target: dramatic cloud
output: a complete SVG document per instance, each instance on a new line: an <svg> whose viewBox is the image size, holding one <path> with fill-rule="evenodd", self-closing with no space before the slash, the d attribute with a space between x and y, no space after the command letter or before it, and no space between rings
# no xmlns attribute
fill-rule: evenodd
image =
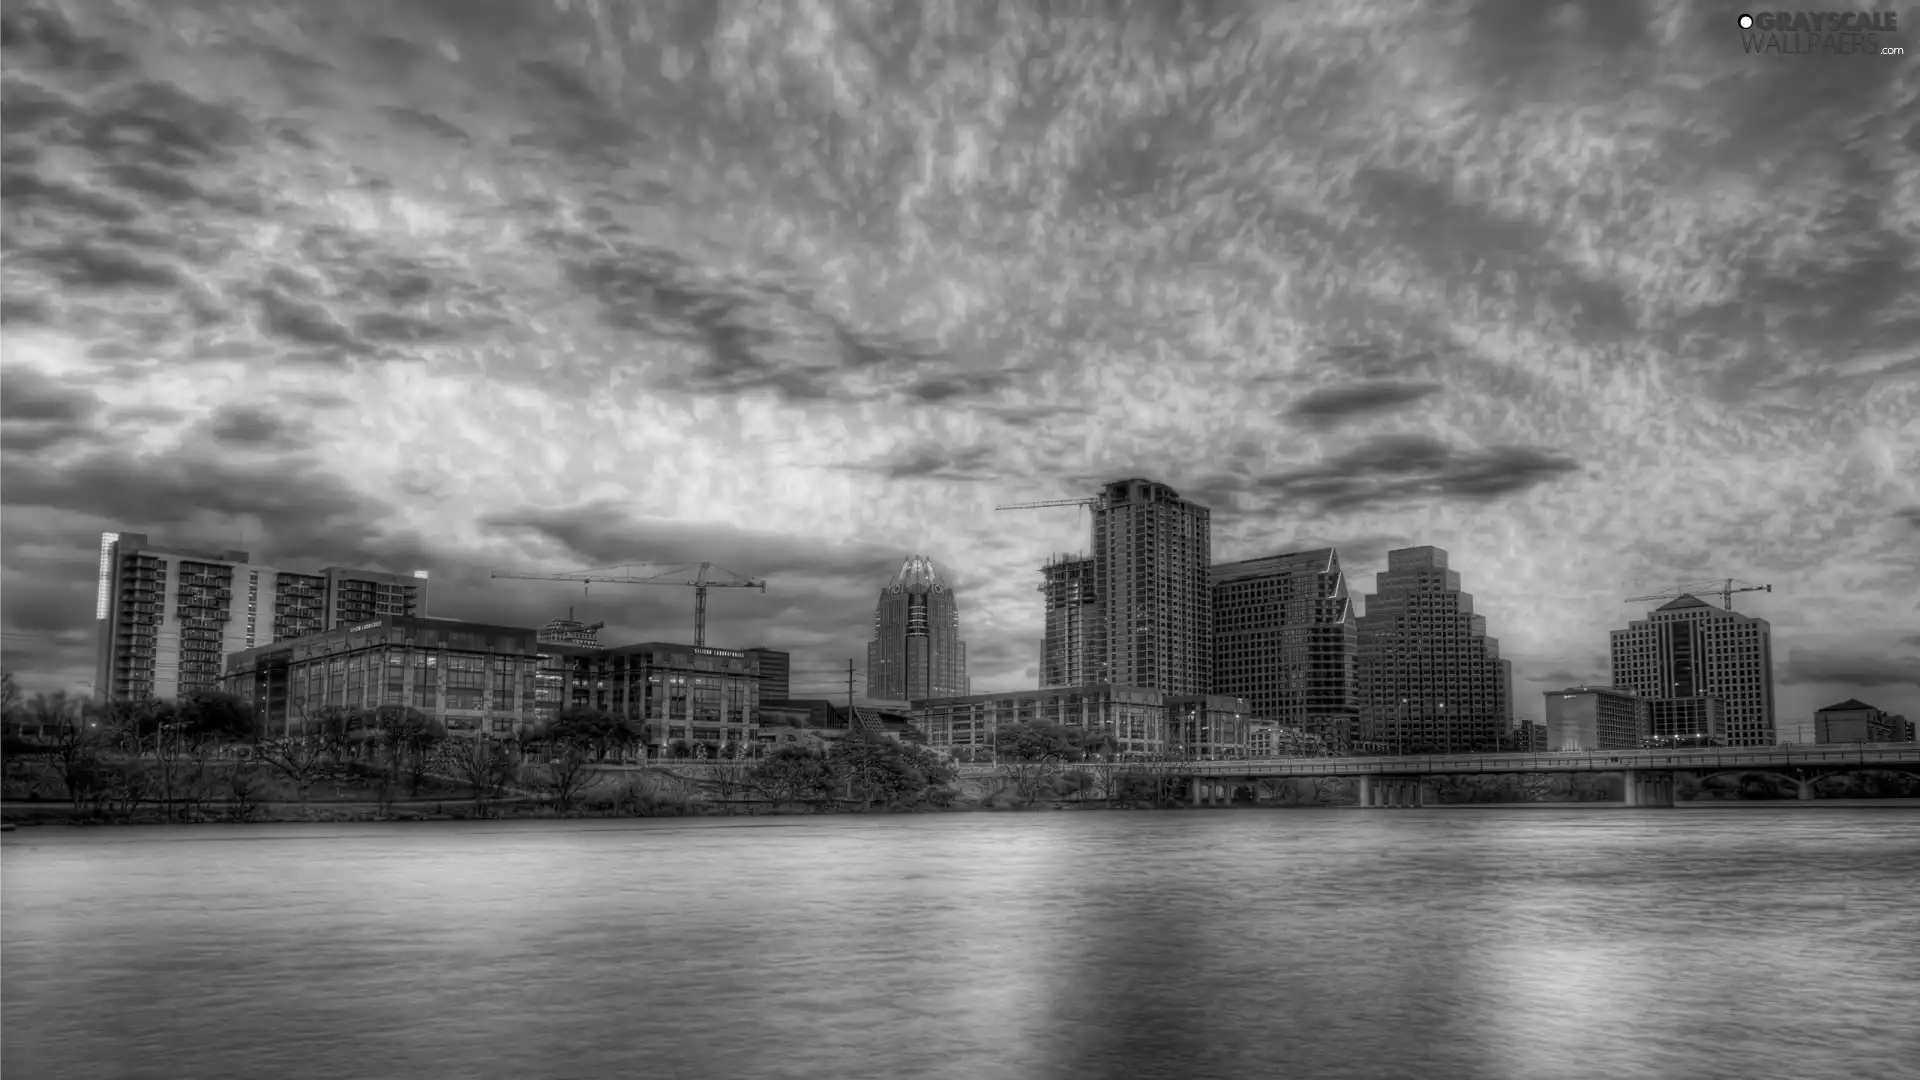
<svg viewBox="0 0 1920 1080"><path fill-rule="evenodd" d="M1788 650L1788 661L1777 673L1777 681L1786 685L1809 684L1858 687L1897 687L1920 686L1920 653L1897 656L1793 648Z"/></svg>
<svg viewBox="0 0 1920 1080"><path fill-rule="evenodd" d="M5 661L31 687L86 681L94 554L102 529L145 531L173 546L246 547L259 562L431 570L436 612L538 624L577 603L605 606L610 636L685 637L691 601L674 589L590 590L489 578L490 569L705 560L770 581L768 591L715 594L713 640L785 645L822 672L864 655L874 593L908 551L933 555L958 583L976 687L1030 686L1042 617L1033 590L1045 555L1085 547L1087 515L1074 507L995 514L996 504L1084 496L1103 480L1149 475L1209 504L1221 559L1334 543L1359 596L1395 545L1441 545L1522 672L1589 672L1628 596L1715 575L1777 584L1741 607L1773 619L1779 655L1878 656L1915 626L1920 528L1920 145L1912 136L1920 66L1837 57L1751 63L1721 8L1708 4L1132 4L806 2L409 0L384 6L376 26L313 2L94 4L17 0L0 17L0 294ZM1783 682L1781 710L1807 713L1848 686ZM1920 690L1862 682L1917 716ZM1522 707L1548 684L1522 678Z"/></svg>

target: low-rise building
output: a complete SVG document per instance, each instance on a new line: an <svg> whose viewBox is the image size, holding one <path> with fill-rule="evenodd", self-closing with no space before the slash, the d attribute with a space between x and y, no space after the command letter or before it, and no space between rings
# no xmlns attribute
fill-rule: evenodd
<svg viewBox="0 0 1920 1080"><path fill-rule="evenodd" d="M1724 703L1718 698L1707 694L1685 697L1643 699L1647 712L1646 735L1642 745L1651 748L1673 748L1719 746L1727 745Z"/></svg>
<svg viewBox="0 0 1920 1080"><path fill-rule="evenodd" d="M1641 745L1647 716L1646 702L1630 691L1584 685L1545 693L1545 707L1548 751L1563 751L1632 749Z"/></svg>
<svg viewBox="0 0 1920 1080"><path fill-rule="evenodd" d="M759 722L759 678L754 657L743 651L654 642L602 648L547 642L540 644L536 708L547 718L566 708L592 708L620 716L639 726L648 757L662 756L675 741L743 746L756 741Z"/></svg>
<svg viewBox="0 0 1920 1080"><path fill-rule="evenodd" d="M1904 718L1892 715L1856 699L1850 699L1816 711L1814 721L1815 743L1820 744L1843 743L1879 743L1912 741Z"/></svg>
<svg viewBox="0 0 1920 1080"><path fill-rule="evenodd" d="M535 629L412 616L387 616L233 653L225 658L224 689L251 705L255 716L267 732L289 732L324 707L362 709L389 706L408 706L440 722L451 735L487 734L510 738L538 721L534 681L540 654Z"/></svg>
<svg viewBox="0 0 1920 1080"><path fill-rule="evenodd" d="M1123 756L1185 752L1221 757L1246 755L1252 726L1242 698L1213 695L1169 695L1155 689L1105 684L1092 684L913 701L910 711L932 748L962 757L992 752L996 732L1004 725L1023 723L1053 723L1111 735Z"/></svg>

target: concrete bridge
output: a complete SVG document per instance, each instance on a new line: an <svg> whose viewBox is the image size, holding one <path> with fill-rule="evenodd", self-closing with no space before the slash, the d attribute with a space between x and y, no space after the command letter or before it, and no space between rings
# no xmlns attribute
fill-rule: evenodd
<svg viewBox="0 0 1920 1080"><path fill-rule="evenodd" d="M1721 774L1752 774L1783 778L1797 785L1800 799L1813 799L1813 783L1823 775L1877 766L1920 772L1920 744L1849 744L1820 746L1358 757L1334 758L1266 758L1207 761L1141 763L1138 767L1183 778L1192 805L1222 805L1232 802L1237 789L1261 787L1259 782L1291 778L1347 778L1355 781L1357 802L1364 807L1419 807L1427 802L1428 777L1486 774L1621 773L1625 778L1624 804L1631 807L1669 807L1674 805L1675 772L1687 772L1702 780ZM962 779L986 779L1000 774L996 766L960 766Z"/></svg>

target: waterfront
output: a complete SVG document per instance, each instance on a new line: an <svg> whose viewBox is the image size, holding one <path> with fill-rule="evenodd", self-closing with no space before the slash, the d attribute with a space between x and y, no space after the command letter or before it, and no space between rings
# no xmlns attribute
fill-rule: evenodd
<svg viewBox="0 0 1920 1080"><path fill-rule="evenodd" d="M1892 1077L1911 1042L1920 937L1910 893L1920 874L1920 819L1910 807L1740 807L1652 812L1583 808L1503 812L1318 810L336 825L272 825L20 830L4 846L4 1072L10 1077L571 1077L645 1074L696 1077L1353 1077L1492 1078L1789 1075Z"/></svg>

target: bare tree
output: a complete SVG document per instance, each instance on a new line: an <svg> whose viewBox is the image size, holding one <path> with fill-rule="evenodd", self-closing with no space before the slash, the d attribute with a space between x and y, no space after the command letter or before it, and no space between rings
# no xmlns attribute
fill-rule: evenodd
<svg viewBox="0 0 1920 1080"><path fill-rule="evenodd" d="M482 817L491 816L494 803L503 796L512 776L513 760L505 745L483 735L449 741L446 757L457 778L469 787L475 815Z"/></svg>
<svg viewBox="0 0 1920 1080"><path fill-rule="evenodd" d="M331 772L333 763L327 747L321 741L303 736L294 736L286 738L263 740L257 751L259 760L294 786L299 800L302 816L306 816L308 795L312 786Z"/></svg>
<svg viewBox="0 0 1920 1080"><path fill-rule="evenodd" d="M541 785L558 812L564 815L576 809L598 778L592 767L592 756L590 750L571 743L562 743L555 750L544 767L544 775Z"/></svg>

